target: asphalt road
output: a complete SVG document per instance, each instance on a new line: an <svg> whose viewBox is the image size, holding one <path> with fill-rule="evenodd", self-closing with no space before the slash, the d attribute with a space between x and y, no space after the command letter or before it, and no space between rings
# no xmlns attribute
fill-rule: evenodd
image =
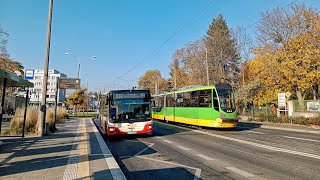
<svg viewBox="0 0 320 180"><path fill-rule="evenodd" d="M128 136L110 140L107 140L108 145L123 171L128 179L215 179L320 179L320 136L315 134L300 133L285 131L258 128L240 127L233 130L201 129L173 124L167 124L160 122L154 122L154 134L152 137L138 136Z"/></svg>

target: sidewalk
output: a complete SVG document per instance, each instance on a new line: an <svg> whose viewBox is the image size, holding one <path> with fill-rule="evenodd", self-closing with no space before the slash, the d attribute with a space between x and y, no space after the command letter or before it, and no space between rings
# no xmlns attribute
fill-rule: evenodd
<svg viewBox="0 0 320 180"><path fill-rule="evenodd" d="M90 118L88 118L84 119L72 119L67 121L63 124L58 125L59 131L49 136L41 137L27 137L23 140L20 138L8 138L0 137L0 139L4 144L0 146L0 179L29 179L33 180L44 179L56 180L83 179L126 179L100 134Z"/></svg>
<svg viewBox="0 0 320 180"><path fill-rule="evenodd" d="M238 116L242 119L240 120L239 121L239 125L242 126L253 126L261 128L270 129L282 130L286 131L297 132L305 133L320 134L320 128L316 127L312 127L294 124L275 123L267 122L249 121L248 120L249 117L247 116Z"/></svg>

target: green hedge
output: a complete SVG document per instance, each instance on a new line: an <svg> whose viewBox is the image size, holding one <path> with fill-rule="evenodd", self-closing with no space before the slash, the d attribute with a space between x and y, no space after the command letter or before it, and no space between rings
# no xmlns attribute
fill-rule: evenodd
<svg viewBox="0 0 320 180"><path fill-rule="evenodd" d="M282 123L286 123L302 125L312 126L312 125L316 126L320 126L320 116L319 116L315 118L296 117L285 117L267 116L258 116L260 117L250 118L247 120L252 121L265 122Z"/></svg>

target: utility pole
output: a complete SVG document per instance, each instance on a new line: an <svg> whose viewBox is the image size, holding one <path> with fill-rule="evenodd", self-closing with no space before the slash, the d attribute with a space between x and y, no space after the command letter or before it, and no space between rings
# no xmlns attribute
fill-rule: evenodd
<svg viewBox="0 0 320 180"><path fill-rule="evenodd" d="M51 33L52 15L53 0L49 0L49 4L48 23L47 38L46 51L46 55L44 69L43 83L42 100L42 104L38 118L38 134L39 136L43 136L44 134L45 125L46 109L46 101L47 87L48 71L49 65L50 47Z"/></svg>
<svg viewBox="0 0 320 180"><path fill-rule="evenodd" d="M209 87L210 82L209 84L209 73L208 60L208 54L206 46L205 48L206 62L206 66L207 80L207 84Z"/></svg>
<svg viewBox="0 0 320 180"><path fill-rule="evenodd" d="M80 63L78 63L78 70L77 75L79 79L80 77Z"/></svg>

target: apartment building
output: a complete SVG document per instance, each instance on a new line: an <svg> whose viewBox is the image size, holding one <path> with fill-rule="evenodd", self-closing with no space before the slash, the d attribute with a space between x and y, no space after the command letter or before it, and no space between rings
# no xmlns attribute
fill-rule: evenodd
<svg viewBox="0 0 320 180"><path fill-rule="evenodd" d="M44 70L42 69L27 69L28 73L33 72L33 76L29 76L28 79L30 82L34 83L34 88L31 88L29 92L30 102L30 104L41 104L43 88L43 80ZM58 77L67 77L67 75L62 73L55 69L50 69L48 72L47 94L46 100L47 104L52 105L54 105L56 92L57 90L57 83ZM62 104L66 99L66 90L64 89L58 89L58 104ZM26 71L25 74L27 74Z"/></svg>

